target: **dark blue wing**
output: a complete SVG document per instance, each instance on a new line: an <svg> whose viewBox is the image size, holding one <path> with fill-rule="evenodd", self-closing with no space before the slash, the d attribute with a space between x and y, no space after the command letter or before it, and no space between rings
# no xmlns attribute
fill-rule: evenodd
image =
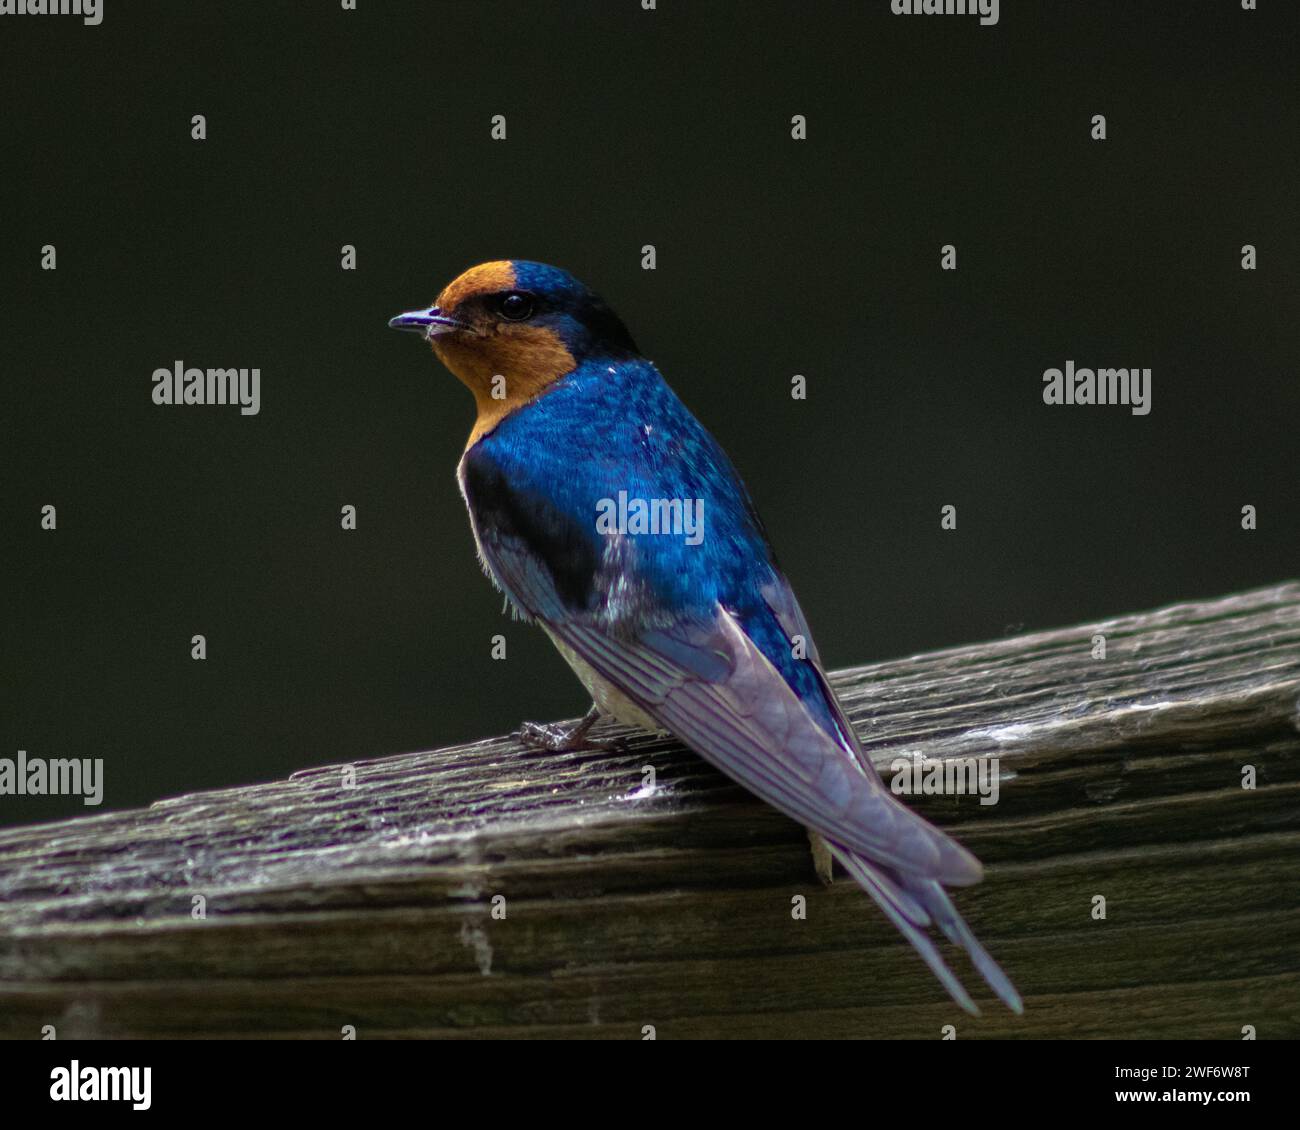
<svg viewBox="0 0 1300 1130"><path fill-rule="evenodd" d="M858 751L856 741L821 671L801 612L756 526L746 531L761 540L757 546L735 544L752 508L738 494L728 500L717 483L710 485L705 507L716 525L709 536L726 538L727 563L710 562L707 577L694 578L679 536L597 535L596 503L609 492L628 489L680 494L693 488L651 476L632 458L612 467L567 449L563 490L536 486L537 455L512 459L511 432L467 452L461 475L482 557L492 576L523 615L540 621L591 668L703 757L774 806L853 852L911 873L951 884L972 883L980 877L979 864L967 851L897 801ZM805 635L809 655L796 658L790 634ZM734 558L743 552L749 557L738 570Z"/></svg>
<svg viewBox="0 0 1300 1130"><path fill-rule="evenodd" d="M613 414L606 404L594 417L617 422L595 449L582 432L592 419L592 386L579 384L545 396L466 454L461 479L484 565L521 614L536 621L655 721L744 787L826 838L839 859L900 929L957 1001L974 1012L973 1004L924 931L933 924L966 950L987 982L1011 1008L1021 1009L1015 989L969 931L942 888L979 881L981 865L966 849L895 800L865 756L824 675L805 619L769 548L746 493L720 451L695 420L653 396ZM712 520L709 545L693 556L676 536L597 535L594 520L597 501L621 490L652 497L701 497ZM668 449L650 442L657 430L672 437ZM794 638L803 637L805 651L796 655Z"/></svg>

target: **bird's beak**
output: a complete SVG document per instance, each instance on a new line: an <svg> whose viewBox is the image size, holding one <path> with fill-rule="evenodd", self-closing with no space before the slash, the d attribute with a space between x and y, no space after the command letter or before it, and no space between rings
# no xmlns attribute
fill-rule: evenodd
<svg viewBox="0 0 1300 1130"><path fill-rule="evenodd" d="M445 314L437 306L425 309L402 313L389 320L388 326L395 329L421 332L427 339L465 328L465 324Z"/></svg>

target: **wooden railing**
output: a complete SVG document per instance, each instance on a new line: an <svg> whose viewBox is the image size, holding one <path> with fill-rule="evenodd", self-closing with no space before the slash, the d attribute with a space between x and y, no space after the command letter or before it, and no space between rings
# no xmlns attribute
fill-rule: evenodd
<svg viewBox="0 0 1300 1130"><path fill-rule="evenodd" d="M832 681L881 769L903 754L999 758L999 803L982 806L974 796L919 796L908 801L967 844L987 865L983 884L954 893L961 912L1025 995L1026 1015L1014 1017L967 980L986 1009L979 1019L960 1012L869 900L844 876L827 889L815 879L804 830L738 789L671 740L630 733L627 752L531 753L508 738L303 771L283 781L179 797L146 808L0 831L0 1037L191 1037L359 1037L938 1037L952 1024L958 1037L1243 1037L1300 1036L1300 584L1293 584L839 672Z"/></svg>

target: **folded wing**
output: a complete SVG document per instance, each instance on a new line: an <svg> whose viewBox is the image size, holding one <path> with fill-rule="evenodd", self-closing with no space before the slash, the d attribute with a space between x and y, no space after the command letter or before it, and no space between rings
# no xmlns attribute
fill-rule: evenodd
<svg viewBox="0 0 1300 1130"><path fill-rule="evenodd" d="M655 549L654 538L592 545L588 529L566 515L546 513L546 499L513 497L506 479L478 472L481 482L491 487L491 521L481 506L474 529L486 567L521 613L536 620L595 672L700 755L774 807L822 834L842 863L908 939L959 1005L978 1011L926 932L932 925L968 952L978 971L1007 1006L1020 1011L1019 995L961 918L942 888L978 882L982 873L978 860L953 840L899 802L885 786L861 748L824 676L799 606L783 577L772 567L764 582L735 593L737 607L760 608L778 628L781 648L801 635L815 677L810 686L804 669L799 692L773 662L774 645L760 646L745 628L743 615L718 601L703 607L666 608L628 597L652 588L638 567ZM621 601L609 601L591 588L615 560ZM611 606L635 609L635 615L611 616ZM468 481L467 498L474 513L475 483Z"/></svg>

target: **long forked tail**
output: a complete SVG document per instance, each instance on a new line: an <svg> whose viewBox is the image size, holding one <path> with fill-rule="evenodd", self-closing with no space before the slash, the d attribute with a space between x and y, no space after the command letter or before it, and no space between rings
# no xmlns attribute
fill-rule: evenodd
<svg viewBox="0 0 1300 1130"><path fill-rule="evenodd" d="M935 924L949 940L966 951L976 969L998 998L1017 1014L1024 1012L1020 996L1003 971L974 936L937 880L917 878L877 864L834 843L829 843L831 850L857 882L863 887L915 949L954 1000L969 1013L978 1015L980 1011L938 951L928 931Z"/></svg>

